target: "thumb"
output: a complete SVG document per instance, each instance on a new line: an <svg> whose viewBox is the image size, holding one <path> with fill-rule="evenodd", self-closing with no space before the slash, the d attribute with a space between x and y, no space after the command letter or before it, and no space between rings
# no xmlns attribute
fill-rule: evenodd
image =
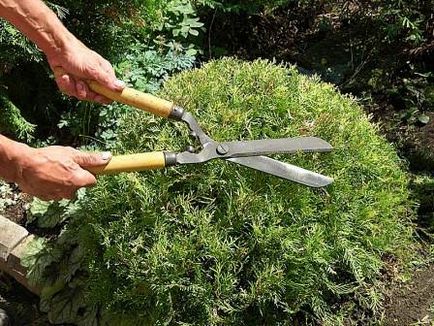
<svg viewBox="0 0 434 326"><path fill-rule="evenodd" d="M109 152L93 153L77 152L79 153L74 156L74 162L81 166L82 167L91 167L105 165L111 160L112 156L113 155Z"/></svg>
<svg viewBox="0 0 434 326"><path fill-rule="evenodd" d="M94 72L96 73L95 77L97 81L108 88L113 91L120 92L125 88L125 83L117 78L114 70L111 64L107 60L103 59L101 59L100 63L100 67Z"/></svg>
<svg viewBox="0 0 434 326"><path fill-rule="evenodd" d="M95 80L102 85L111 90L116 92L120 92L125 88L126 84L122 81L117 79L114 73L109 73L105 71L99 71L94 74L94 76Z"/></svg>

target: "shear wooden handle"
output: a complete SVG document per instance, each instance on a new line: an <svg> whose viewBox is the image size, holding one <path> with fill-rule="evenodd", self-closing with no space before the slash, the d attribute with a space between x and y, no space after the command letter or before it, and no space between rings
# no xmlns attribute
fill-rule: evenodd
<svg viewBox="0 0 434 326"><path fill-rule="evenodd" d="M149 112L162 117L169 117L172 113L175 106L174 103L157 97L150 94L144 93L131 88L126 87L122 92L115 92L108 89L95 81L89 81L88 84L91 90L112 100L135 107L142 110Z"/></svg>
<svg viewBox="0 0 434 326"><path fill-rule="evenodd" d="M126 87L122 92L116 92L109 89L94 81L88 81L89 88L95 92L108 98L115 101L138 108L139 109L149 112L162 117L168 117L172 115L174 110L176 107L173 102L168 101L146 93L141 92L131 88ZM65 71L60 67L55 67L53 72L57 75L65 74Z"/></svg>
<svg viewBox="0 0 434 326"><path fill-rule="evenodd" d="M87 170L96 175L110 174L114 174L122 172L127 172L148 170L161 169L167 166L166 161L166 154L163 152L151 152L147 153L132 154L117 156L113 157L107 165L99 166L98 167L86 168Z"/></svg>

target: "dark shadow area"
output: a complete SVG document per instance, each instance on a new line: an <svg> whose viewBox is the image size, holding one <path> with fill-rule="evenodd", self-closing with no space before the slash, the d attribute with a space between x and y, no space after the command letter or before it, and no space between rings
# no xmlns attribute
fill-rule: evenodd
<svg viewBox="0 0 434 326"><path fill-rule="evenodd" d="M11 326L38 326L49 325L48 321L45 314L39 312L38 308L39 304L39 298L31 293L11 277L0 272L0 308L6 311L11 323Z"/></svg>

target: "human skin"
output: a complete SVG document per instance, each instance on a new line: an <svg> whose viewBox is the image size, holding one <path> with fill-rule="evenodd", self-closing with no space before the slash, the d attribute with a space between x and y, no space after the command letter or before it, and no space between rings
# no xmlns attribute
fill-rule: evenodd
<svg viewBox="0 0 434 326"><path fill-rule="evenodd" d="M118 80L110 63L101 56L88 48L68 31L54 13L40 0L0 0L0 16L10 22L38 46L44 53L50 66L54 72L56 83L61 91L82 100L96 101L102 103L110 103L108 99L91 91L87 85L86 80L94 80L114 91L123 91L124 83ZM68 147L54 146L36 149L9 139L0 135L0 177L10 182L16 182L23 191L45 200L58 200L64 198L73 198L78 188L95 185L96 181L95 176L88 172L85 168L106 164L111 158L110 153L84 153Z"/></svg>
<svg viewBox="0 0 434 326"><path fill-rule="evenodd" d="M0 175L5 181L17 183L22 191L45 200L73 199L78 188L92 186L96 184L96 177L85 169L87 168L107 164L111 157L111 153L85 153L69 147L53 146L42 148L32 148L24 144L13 141L1 135L0 136Z"/></svg>
<svg viewBox="0 0 434 326"><path fill-rule="evenodd" d="M98 54L88 48L66 29L56 15L41 0L0 0L0 16L11 22L15 26L31 40L44 52L53 71L57 68L61 68L65 73L55 73L56 83L62 91L71 96L74 96L82 100L88 100L106 103L110 102L108 99L89 90L86 80L95 80L114 91L121 91L124 87L124 83L118 80L110 63Z"/></svg>

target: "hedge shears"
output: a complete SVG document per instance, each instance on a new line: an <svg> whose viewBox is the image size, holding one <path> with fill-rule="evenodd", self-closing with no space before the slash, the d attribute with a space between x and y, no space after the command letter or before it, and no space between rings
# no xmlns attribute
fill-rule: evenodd
<svg viewBox="0 0 434 326"><path fill-rule="evenodd" d="M152 152L114 156L108 164L98 167L89 169L89 171L97 175L124 172L139 171L164 168L182 164L194 164L203 163L215 159L223 159L231 162L305 185L313 187L321 187L329 185L333 182L332 178L286 163L265 156L277 153L316 152L330 152L333 148L329 143L317 137L301 137L244 141L217 142L208 136L202 129L192 114L172 102L127 87L121 92L114 92L94 81L89 81L89 86L93 91L110 99L154 114L163 117L181 121L187 124L191 134L201 144L196 151L192 145L184 152Z"/></svg>

